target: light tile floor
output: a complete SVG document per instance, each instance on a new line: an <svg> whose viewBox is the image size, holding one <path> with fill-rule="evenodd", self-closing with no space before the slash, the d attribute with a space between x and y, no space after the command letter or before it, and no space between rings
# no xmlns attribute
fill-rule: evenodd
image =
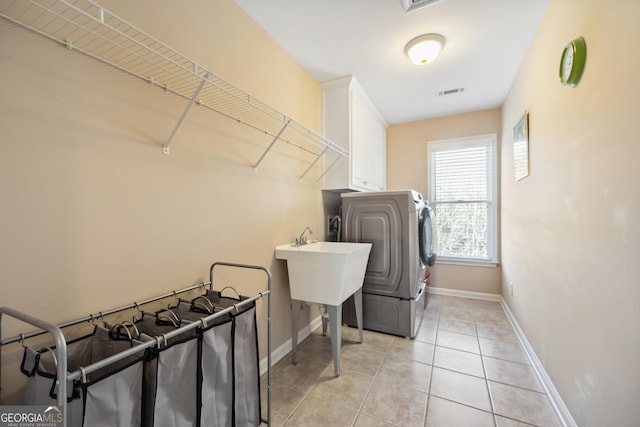
<svg viewBox="0 0 640 427"><path fill-rule="evenodd" d="M357 343L357 329L342 327L341 375L335 378L329 336L322 336L320 327L298 346L298 365L292 365L290 356L285 357L272 369L272 426L338 426L373 427L381 426L418 427L472 427L560 426L559 421L500 304L494 302L435 295L430 295L419 333L414 340L368 331L364 332L363 343ZM267 390L263 377L262 391Z"/></svg>

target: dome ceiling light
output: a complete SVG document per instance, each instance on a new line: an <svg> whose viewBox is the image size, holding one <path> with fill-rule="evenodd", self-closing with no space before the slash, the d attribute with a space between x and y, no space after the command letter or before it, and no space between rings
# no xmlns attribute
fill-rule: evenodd
<svg viewBox="0 0 640 427"><path fill-rule="evenodd" d="M431 62L436 58L444 46L445 44L445 38L439 34L427 34L416 37L406 45L405 52L409 58L415 65L422 65Z"/></svg>

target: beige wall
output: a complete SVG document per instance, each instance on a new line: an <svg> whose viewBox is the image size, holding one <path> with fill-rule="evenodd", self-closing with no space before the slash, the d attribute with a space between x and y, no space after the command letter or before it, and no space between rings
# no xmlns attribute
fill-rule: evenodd
<svg viewBox="0 0 640 427"><path fill-rule="evenodd" d="M387 132L387 186L389 190L398 189L415 189L427 197L428 182L428 160L427 145L428 141L464 137L483 134L496 133L500 138L501 128L501 109L492 109L483 111L418 121L390 126ZM488 293L499 294L501 287L501 278L500 267L480 267L442 264L437 262L432 271L431 286L442 288Z"/></svg>
<svg viewBox="0 0 640 427"><path fill-rule="evenodd" d="M633 47L640 38L640 3L636 1L553 0L503 108L502 195L502 240L503 284L514 284L514 297L503 290L503 295L578 425L583 426L640 426L640 264L637 259L640 251L640 193L637 187L640 180L640 141L636 126L639 116L640 60ZM580 34L586 39L588 50L585 73L578 88L561 87L558 78L558 66L563 46ZM513 172L512 127L525 109L530 113L530 177L514 183Z"/></svg>
<svg viewBox="0 0 640 427"><path fill-rule="evenodd" d="M285 262L273 259L273 247L294 239L307 225L323 231L321 189L315 178L322 172L316 167L302 183L298 178L313 159L286 144L277 144L255 174L251 168L272 139L209 111L193 109L171 145L171 156L164 155L161 148L186 105L186 101L0 19L0 201L0 303L57 322L74 319L208 280L208 266L216 260L263 265L273 271L273 349L290 338L290 301ZM111 10L271 105L318 132L321 121L321 93L319 85L231 0L190 2L188 9L179 1L108 1ZM234 284L247 295L261 290L266 282L261 274L241 275L226 269L218 285ZM3 368L4 397L13 392L15 369ZM30 328L4 320L4 338ZM3 348L4 362L10 361L11 348Z"/></svg>

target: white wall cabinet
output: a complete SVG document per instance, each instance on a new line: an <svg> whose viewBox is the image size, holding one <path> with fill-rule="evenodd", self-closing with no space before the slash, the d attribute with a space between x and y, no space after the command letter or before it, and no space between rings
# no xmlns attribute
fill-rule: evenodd
<svg viewBox="0 0 640 427"><path fill-rule="evenodd" d="M324 189L338 190L378 191L386 189L386 123L372 102L352 75L323 83L323 132L326 137L343 148L349 150L349 159L340 159L334 164L336 157L332 153L324 157L324 169L332 168L324 177Z"/></svg>

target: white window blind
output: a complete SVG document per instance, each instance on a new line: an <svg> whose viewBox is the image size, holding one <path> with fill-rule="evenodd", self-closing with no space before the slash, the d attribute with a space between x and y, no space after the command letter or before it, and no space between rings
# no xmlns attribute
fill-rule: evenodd
<svg viewBox="0 0 640 427"><path fill-rule="evenodd" d="M435 214L436 234L438 259L445 261L497 262L497 214L496 191L497 183L496 176L497 160L495 135L485 135L469 138L429 142L430 166L430 190L429 199Z"/></svg>

